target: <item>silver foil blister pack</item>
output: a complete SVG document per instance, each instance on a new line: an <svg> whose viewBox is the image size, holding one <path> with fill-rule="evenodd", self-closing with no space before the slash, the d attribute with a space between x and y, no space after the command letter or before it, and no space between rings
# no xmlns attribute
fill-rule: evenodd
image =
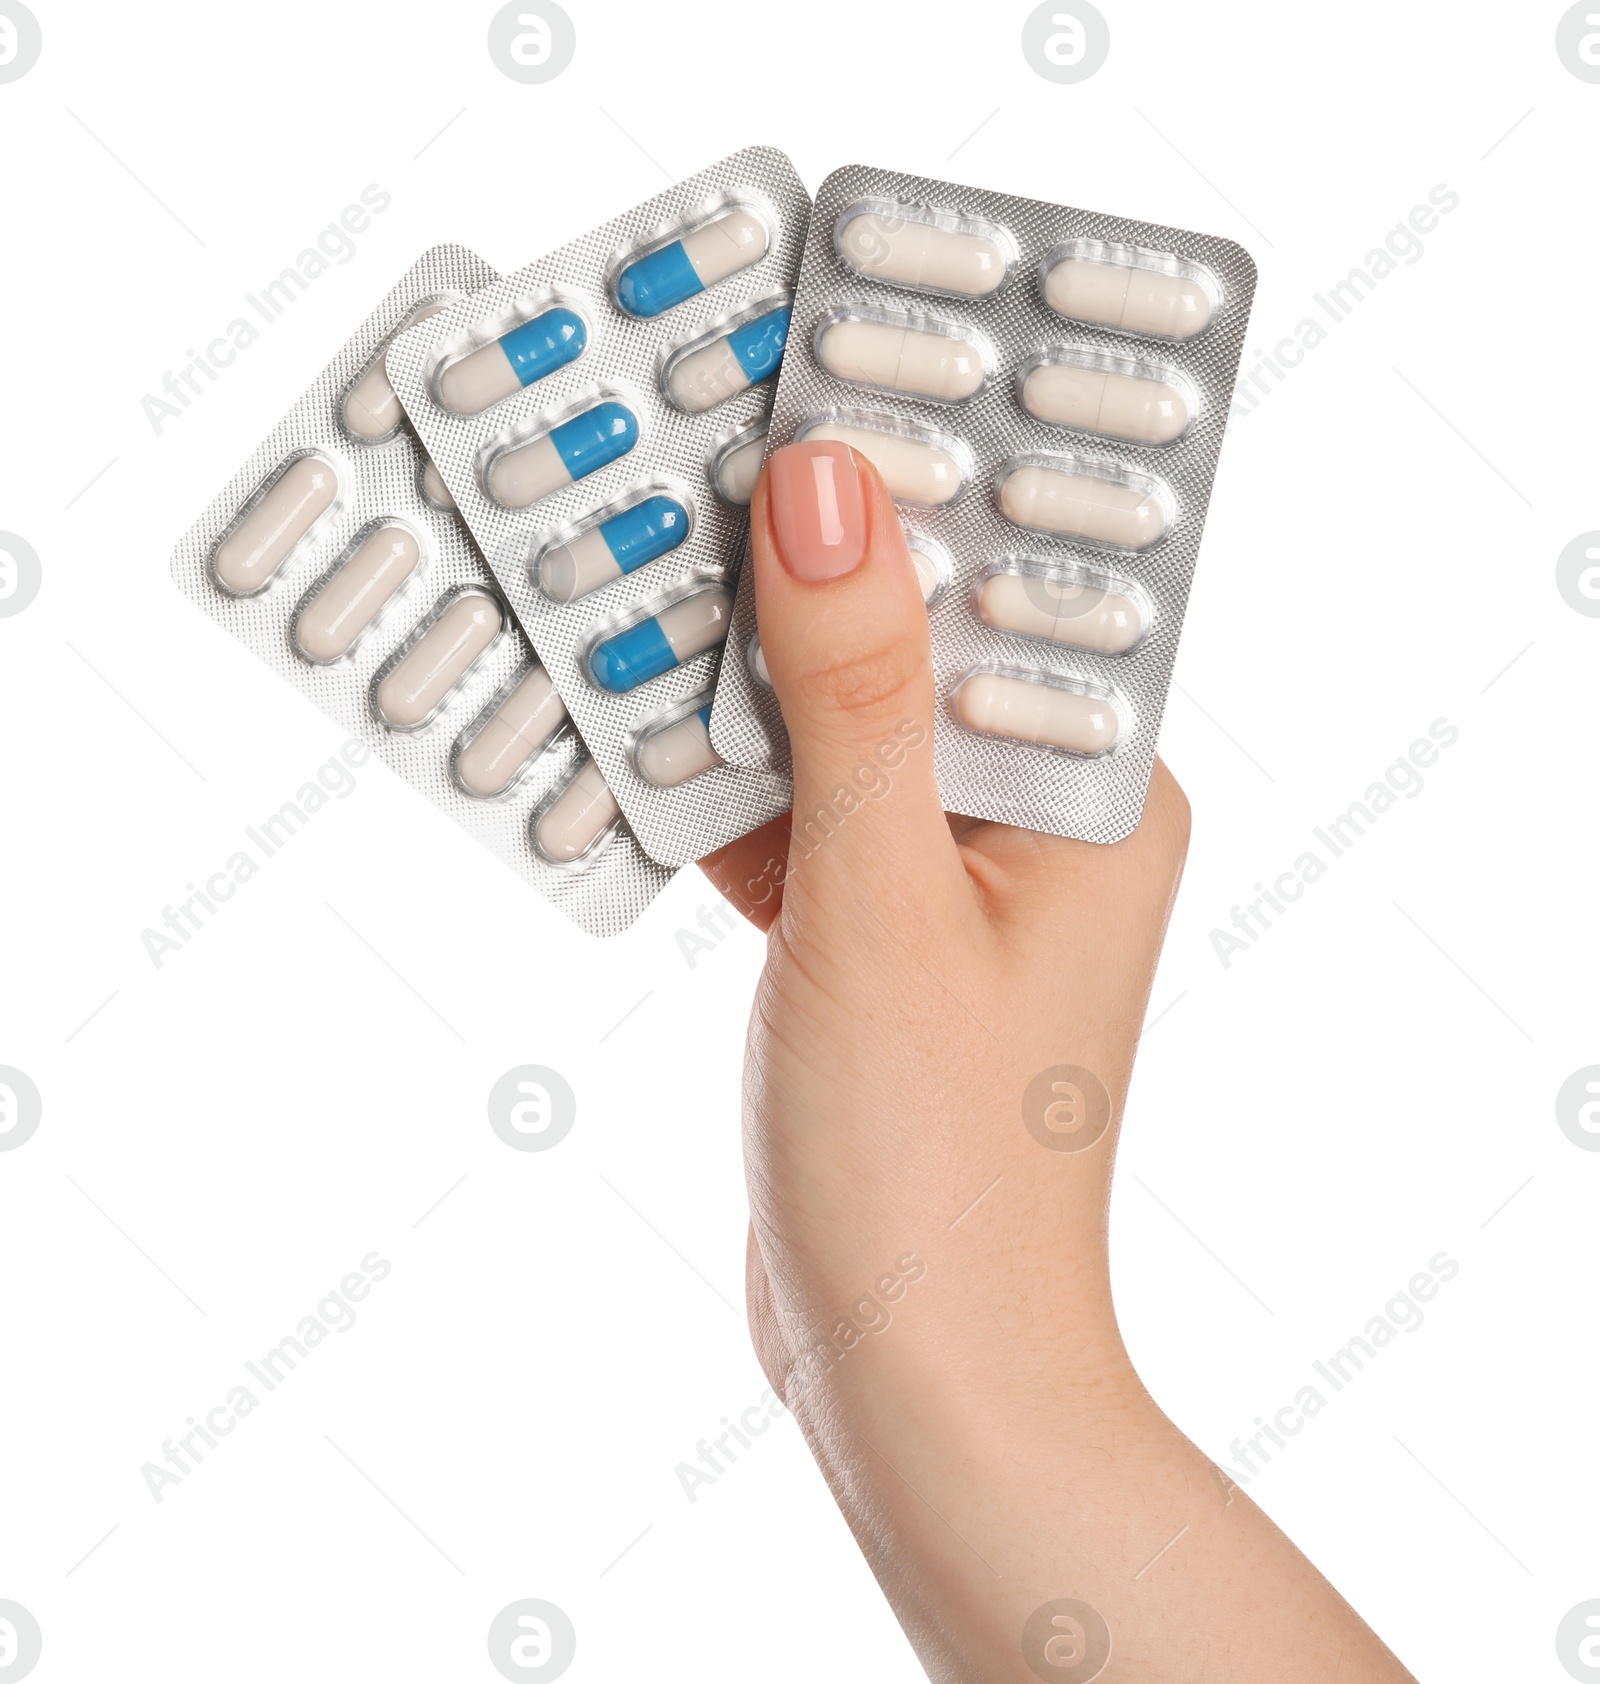
<svg viewBox="0 0 1600 1684"><path fill-rule="evenodd" d="M937 690L936 755L942 797L948 810L1096 842L1118 841L1139 823L1256 280L1250 255L1226 239L854 165L830 174L815 201L769 433L769 449L809 436L847 443L875 461L896 499L923 581L929 604ZM788 773L789 745L760 652L752 569L742 577L711 725L713 744L730 764Z"/></svg>
<svg viewBox="0 0 1600 1684"><path fill-rule="evenodd" d="M383 361L396 333L497 279L495 271L461 246L441 245L420 258L228 483L175 548L172 577L184 593L588 932L607 935L627 927L673 875L644 854L602 787L571 723L395 399Z"/></svg>
<svg viewBox="0 0 1600 1684"><path fill-rule="evenodd" d="M745 833L788 801L784 775L723 765L708 738L711 693L747 530L749 492L759 461L810 202L787 157L767 147L745 149L397 337L387 356L391 381L646 852L666 865L684 864Z"/></svg>

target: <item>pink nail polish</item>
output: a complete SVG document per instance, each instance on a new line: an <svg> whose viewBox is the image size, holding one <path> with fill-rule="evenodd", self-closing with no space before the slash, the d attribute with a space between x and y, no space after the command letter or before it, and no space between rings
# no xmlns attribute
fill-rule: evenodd
<svg viewBox="0 0 1600 1684"><path fill-rule="evenodd" d="M780 558L791 575L806 582L821 582L844 576L864 560L867 537L866 501L861 477L849 447L836 442L801 442L777 451L769 464L769 502L772 526Z"/></svg>

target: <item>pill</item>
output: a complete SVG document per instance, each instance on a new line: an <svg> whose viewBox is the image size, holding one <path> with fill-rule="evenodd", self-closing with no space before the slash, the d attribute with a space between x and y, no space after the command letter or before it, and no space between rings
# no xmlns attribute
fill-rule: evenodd
<svg viewBox="0 0 1600 1684"><path fill-rule="evenodd" d="M1077 755L1092 756L1105 753L1117 743L1122 723L1110 697L1051 682L1043 675L1031 676L978 670L964 678L954 692L953 703L958 719L972 731L1060 749Z"/></svg>
<svg viewBox="0 0 1600 1684"><path fill-rule="evenodd" d="M998 238L986 234L945 229L930 222L870 212L850 216L839 232L837 246L844 261L861 274L885 282L977 297L988 296L1003 283L1008 257Z"/></svg>
<svg viewBox="0 0 1600 1684"><path fill-rule="evenodd" d="M398 430L403 419L403 409L388 377L383 355L379 354L346 394L341 412L345 427L354 437L365 443L378 443L387 440ZM431 301L408 316L397 333L440 312L449 301L441 299Z"/></svg>
<svg viewBox="0 0 1600 1684"><path fill-rule="evenodd" d="M1160 378L1129 375L1066 361L1046 361L1032 368L1024 377L1021 393L1023 407L1038 420L1113 437L1152 444L1167 444L1180 436L1191 422L1189 399L1178 385Z"/></svg>
<svg viewBox="0 0 1600 1684"><path fill-rule="evenodd" d="M422 558L416 535L398 525L385 525L370 533L330 576L315 595L297 613L292 630L294 645L303 657L314 664L334 663L350 653L383 611L415 573Z"/></svg>
<svg viewBox="0 0 1600 1684"><path fill-rule="evenodd" d="M272 481L265 492L218 545L212 557L212 571L219 586L233 595L249 595L264 588L318 523L333 508L338 496L338 476L331 462L316 454L297 456Z"/></svg>
<svg viewBox="0 0 1600 1684"><path fill-rule="evenodd" d="M715 459L711 476L715 489L727 502L740 506L749 505L764 456L767 430L764 425L749 437L739 436L724 446Z"/></svg>
<svg viewBox="0 0 1600 1684"><path fill-rule="evenodd" d="M1001 508L1006 517L1020 525L1064 536L1131 550L1145 549L1162 537L1169 526L1168 512L1157 490L1157 482L1142 475L1108 478L1069 467L1029 464L1006 471L1000 490Z"/></svg>
<svg viewBox="0 0 1600 1684"><path fill-rule="evenodd" d="M454 766L455 781L468 795L491 800L507 792L569 718L546 670L536 663L457 754Z"/></svg>
<svg viewBox="0 0 1600 1684"><path fill-rule="evenodd" d="M616 279L616 295L623 308L635 316L653 317L761 260L771 243L766 225L750 211L735 209L627 265Z"/></svg>
<svg viewBox="0 0 1600 1684"><path fill-rule="evenodd" d="M496 600L479 591L467 591L447 604L422 634L378 683L372 700L379 721L398 731L415 730L427 725L501 633L504 613Z"/></svg>
<svg viewBox="0 0 1600 1684"><path fill-rule="evenodd" d="M1003 569L980 580L973 599L977 616L1001 631L1110 654L1124 653L1142 637L1146 621L1143 605L1134 595L1089 577L1066 574L1044 575L1030 571Z"/></svg>
<svg viewBox="0 0 1600 1684"><path fill-rule="evenodd" d="M1050 306L1064 316L1125 332L1148 334L1175 340L1187 340L1199 334L1210 322L1213 310L1212 296L1196 272L1173 273L1116 258L1114 248L1095 247L1095 255L1069 255L1052 264L1045 277L1044 292Z"/></svg>
<svg viewBox="0 0 1600 1684"><path fill-rule="evenodd" d="M768 689L772 688L770 672L758 634L752 636L748 652L749 663L752 671L759 682Z"/></svg>
<svg viewBox="0 0 1600 1684"><path fill-rule="evenodd" d="M684 541L689 532L689 513L679 501L665 495L653 495L585 531L576 538L545 551L538 564L538 585L546 596L567 603L670 552Z"/></svg>
<svg viewBox="0 0 1600 1684"><path fill-rule="evenodd" d="M454 511L457 507L453 496L432 460L425 457L421 465L418 484L420 493L425 500L437 508Z"/></svg>
<svg viewBox="0 0 1600 1684"><path fill-rule="evenodd" d="M969 398L982 386L987 372L981 349L966 338L858 315L843 315L826 324L815 343L818 359L829 372L846 380L932 398L956 401Z"/></svg>
<svg viewBox="0 0 1600 1684"><path fill-rule="evenodd" d="M830 422L807 429L804 436L807 440L842 442L865 456L878 468L893 499L935 507L949 501L960 491L963 477L961 465L953 454L928 438Z"/></svg>
<svg viewBox="0 0 1600 1684"><path fill-rule="evenodd" d="M911 559L915 568L924 603L931 603L944 583L945 569L937 555L931 549L919 548L914 541L910 546Z"/></svg>
<svg viewBox="0 0 1600 1684"><path fill-rule="evenodd" d="M673 359L665 370L663 385L668 399L686 413L701 413L774 375L780 367L791 314L787 303L765 312L713 341Z"/></svg>
<svg viewBox="0 0 1600 1684"><path fill-rule="evenodd" d="M461 415L475 415L575 360L586 348L588 332L584 319L570 308L556 307L530 319L489 344L447 364L438 377L438 395L443 406Z"/></svg>
<svg viewBox="0 0 1600 1684"><path fill-rule="evenodd" d="M705 771L723 763L712 744L709 733L711 707L708 702L704 707L669 725L648 733L640 742L635 755L636 769L646 781L663 788L677 787Z"/></svg>
<svg viewBox="0 0 1600 1684"><path fill-rule="evenodd" d="M614 693L624 693L681 665L722 642L727 633L733 593L719 583L676 600L653 615L596 644L589 657L589 670L597 686Z"/></svg>
<svg viewBox="0 0 1600 1684"><path fill-rule="evenodd" d="M534 820L534 844L546 859L557 864L574 864L594 849L621 814L617 803L593 759L586 760L575 775Z"/></svg>
<svg viewBox="0 0 1600 1684"><path fill-rule="evenodd" d="M489 494L505 508L523 508L594 472L629 452L639 440L639 423L630 409L616 401L604 401L537 437L499 453L491 460L487 477Z"/></svg>

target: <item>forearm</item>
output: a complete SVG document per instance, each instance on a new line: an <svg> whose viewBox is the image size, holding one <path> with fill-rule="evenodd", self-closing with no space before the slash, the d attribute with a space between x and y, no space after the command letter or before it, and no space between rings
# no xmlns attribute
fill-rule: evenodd
<svg viewBox="0 0 1600 1684"><path fill-rule="evenodd" d="M1010 1330L999 1313L976 1339L964 1305L954 1327L933 1278L882 1333L788 1387L792 1406L850 1526L936 1684L1101 1678L1107 1684L1325 1684L1331 1679L1400 1684L1410 1676L1280 1531L1175 1428L1146 1392L1121 1346L1107 1300L1079 1317L1019 1305ZM1086 1604L1096 1618L1057 1602ZM1095 1670L1107 1640L1110 1660Z"/></svg>

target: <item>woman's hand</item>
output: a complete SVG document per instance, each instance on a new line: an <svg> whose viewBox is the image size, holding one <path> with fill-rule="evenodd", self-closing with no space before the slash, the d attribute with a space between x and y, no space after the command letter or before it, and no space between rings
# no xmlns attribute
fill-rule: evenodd
<svg viewBox="0 0 1600 1684"><path fill-rule="evenodd" d="M752 1017L745 1082L745 1136L752 1219L748 1281L752 1329L763 1368L787 1402L930 1676L941 1681L1253 1682L1402 1681L1409 1675L1292 1546L1160 1413L1133 1373L1117 1328L1107 1266L1107 1209L1117 1133L1155 968L1187 847L1188 803L1158 763L1141 825L1124 843L1102 847L944 815L934 772L934 689L925 609L895 509L872 465L838 443L800 443L774 453L752 500L752 552L764 654L794 745L794 814L705 862L715 886L769 934L769 955Z"/></svg>

